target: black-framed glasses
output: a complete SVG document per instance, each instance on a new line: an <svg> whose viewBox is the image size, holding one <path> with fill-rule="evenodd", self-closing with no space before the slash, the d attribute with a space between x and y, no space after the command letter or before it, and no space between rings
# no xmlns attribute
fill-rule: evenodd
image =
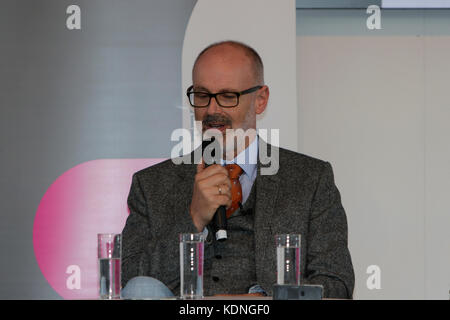
<svg viewBox="0 0 450 320"><path fill-rule="evenodd" d="M202 91L193 91L193 85L188 88L186 93L189 99L191 106L198 108L204 108L209 106L211 98L215 98L218 105L225 108L229 108L236 107L239 103L239 97L242 95L248 94L256 91L262 88L263 86L259 85L240 92L228 92L210 93Z"/></svg>

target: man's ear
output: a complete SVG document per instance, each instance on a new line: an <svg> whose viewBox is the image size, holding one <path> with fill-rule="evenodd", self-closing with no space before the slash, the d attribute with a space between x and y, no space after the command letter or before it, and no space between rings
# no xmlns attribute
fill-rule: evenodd
<svg viewBox="0 0 450 320"><path fill-rule="evenodd" d="M268 86L264 85L261 89L258 90L258 94L256 98L255 107L256 107L255 110L256 114L260 114L263 113L267 106L268 101L269 97L269 90Z"/></svg>

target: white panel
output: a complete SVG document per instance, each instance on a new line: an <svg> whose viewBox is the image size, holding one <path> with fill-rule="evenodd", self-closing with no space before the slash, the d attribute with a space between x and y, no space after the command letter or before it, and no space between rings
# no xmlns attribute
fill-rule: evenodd
<svg viewBox="0 0 450 320"><path fill-rule="evenodd" d="M193 63L200 51L210 44L222 40L235 40L244 42L251 46L261 55L265 68L265 81L270 89L270 97L268 107L262 116L258 117L257 128L275 128L280 129L280 146L293 150L297 150L297 113L296 90L296 75L295 71L296 57L295 49L296 31L295 0L276 1L266 0L226 0L199 0L194 9L187 27L184 41L182 67L182 74L183 96L187 87L192 83L191 74ZM191 113L188 101L184 98L183 127L191 129Z"/></svg>
<svg viewBox="0 0 450 320"><path fill-rule="evenodd" d="M450 8L450 0L407 0L409 1L401 0L382 0L382 8Z"/></svg>
<svg viewBox="0 0 450 320"><path fill-rule="evenodd" d="M297 38L297 65L299 112L299 141L300 151L332 162L336 181L341 193L349 224L349 243L356 274L355 299L424 299L424 167L424 130L423 39L416 37L313 37L303 36ZM366 268L371 265L378 265L381 269L381 290L369 290L366 285Z"/></svg>
<svg viewBox="0 0 450 320"><path fill-rule="evenodd" d="M426 256L425 274L426 278L426 294L429 299L449 299L450 281L450 204L449 200L450 192L450 109L449 98L450 88L449 84L450 66L449 60L450 54L450 37L426 37L425 50L426 76L425 80L426 96L426 112L425 116L426 134L426 156L425 160L426 166L426 218L425 222Z"/></svg>

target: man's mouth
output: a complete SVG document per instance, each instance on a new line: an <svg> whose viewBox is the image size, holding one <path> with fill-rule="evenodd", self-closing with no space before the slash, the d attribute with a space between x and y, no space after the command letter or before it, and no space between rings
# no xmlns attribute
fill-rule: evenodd
<svg viewBox="0 0 450 320"><path fill-rule="evenodd" d="M205 130L212 129L216 129L222 131L220 132L224 132L227 128L230 128L230 126L226 124L222 123L209 123L205 125Z"/></svg>
<svg viewBox="0 0 450 320"><path fill-rule="evenodd" d="M202 123L203 125L203 130L204 132L210 129L214 129L218 130L224 135L227 129L232 127L231 119L229 119L221 115L208 115L203 119Z"/></svg>

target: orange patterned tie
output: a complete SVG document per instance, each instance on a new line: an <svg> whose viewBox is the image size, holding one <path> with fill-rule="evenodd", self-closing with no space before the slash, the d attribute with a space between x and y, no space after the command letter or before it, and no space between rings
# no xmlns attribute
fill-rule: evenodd
<svg viewBox="0 0 450 320"><path fill-rule="evenodd" d="M229 164L224 167L228 170L231 183L231 194L232 202L231 207L227 209L226 214L227 218L229 218L236 209L239 208L239 202L242 202L242 188L240 183L239 178L243 171L241 167L239 165L235 164Z"/></svg>

